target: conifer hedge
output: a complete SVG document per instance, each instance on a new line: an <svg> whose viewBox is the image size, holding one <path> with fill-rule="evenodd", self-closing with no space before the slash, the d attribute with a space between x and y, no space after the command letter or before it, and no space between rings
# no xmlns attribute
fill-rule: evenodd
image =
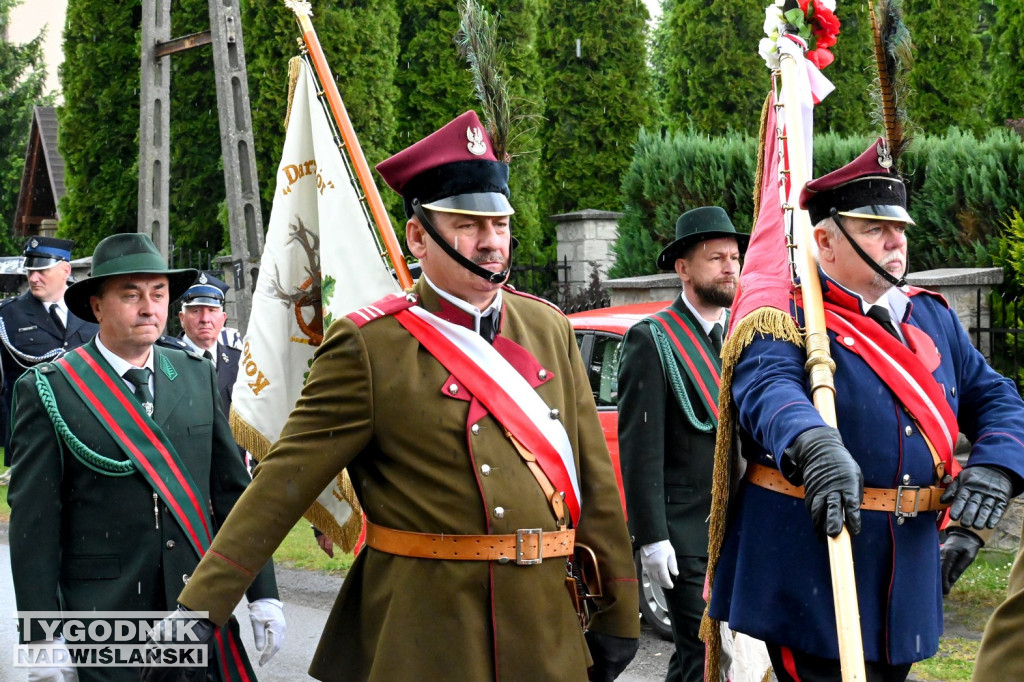
<svg viewBox="0 0 1024 682"><path fill-rule="evenodd" d="M921 136L899 162L908 185L909 209L917 224L908 231L911 267L915 271L944 267L968 267L991 264L1001 233L1015 211L1024 205L1024 144L1020 137L1004 129L992 131L982 139L953 129L947 136ZM619 224L619 237L614 246L617 261L609 276L623 277L654 273L657 254L674 239L674 222L682 212L705 204L724 207L739 231L750 231L753 210L752 193L757 144L754 137L732 134L714 139L692 133L657 134L643 131L639 135L632 164L624 175L625 213ZM848 163L865 150L874 138L826 134L815 137L814 161L816 177Z"/></svg>

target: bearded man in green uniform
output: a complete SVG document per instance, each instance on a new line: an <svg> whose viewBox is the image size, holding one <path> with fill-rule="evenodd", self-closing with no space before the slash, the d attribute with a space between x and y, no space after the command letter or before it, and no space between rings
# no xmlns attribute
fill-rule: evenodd
<svg viewBox="0 0 1024 682"><path fill-rule="evenodd" d="M181 295L196 278L196 270L170 270L148 236L121 233L102 240L94 251L92 277L72 285L64 295L70 312L100 327L96 337L58 360L33 367L15 384L13 408L10 540L13 579L19 612L50 612L58 623L70 612L96 612L98 618L118 618L109 612L152 612L173 609L177 595L249 480L220 403L215 368L200 355L156 346L166 322L169 303ZM29 681L137 681L140 670L130 667L70 667L67 651L111 642L95 642L92 632L84 643L74 631L50 630L44 621L23 621L20 640L46 652L45 660L56 665L29 668ZM247 594L255 639L264 663L282 646L285 624L271 564L266 558L253 573ZM233 622L214 633L205 680L255 679Z"/></svg>
<svg viewBox="0 0 1024 682"><path fill-rule="evenodd" d="M737 233L725 210L711 205L686 211L676 222L675 239L657 258L659 269L676 271L684 290L667 308L635 325L625 336L619 370L619 437L621 466L631 535L652 583L663 589L671 619L675 645L666 676L667 682L704 682L705 645L697 636L705 604L703 592L707 567L708 523L711 507L715 442L718 424L718 391L721 366L720 353L740 272L740 257L748 241L748 235Z"/></svg>
<svg viewBox="0 0 1024 682"><path fill-rule="evenodd" d="M276 444L255 471L254 481L178 600L184 608L206 612L217 625L226 619L254 574L319 493L346 467L367 518L367 542L345 579L312 662L309 674L320 680L579 680L613 680L634 656L639 636L637 586L615 478L586 373L568 320L552 305L503 286L509 271L511 232L506 166L495 157L489 136L474 113L470 111L377 167L383 177L406 200L408 248L422 265L422 276L409 293L390 297L334 322L315 356L307 383ZM590 546L601 574L588 587L600 595L585 637L566 587L567 560L579 544Z"/></svg>

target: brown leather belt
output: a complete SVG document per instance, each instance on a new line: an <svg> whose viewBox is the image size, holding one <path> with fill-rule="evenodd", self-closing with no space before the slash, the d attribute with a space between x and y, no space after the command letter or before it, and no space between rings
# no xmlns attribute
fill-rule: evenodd
<svg viewBox="0 0 1024 682"><path fill-rule="evenodd" d="M893 513L898 517L914 517L920 512L941 510L950 506L939 501L946 488L939 487L900 486L894 489L865 488L861 509ZM804 498L804 487L790 484L776 468L755 463L748 463L745 478L755 485L796 498Z"/></svg>
<svg viewBox="0 0 1024 682"><path fill-rule="evenodd" d="M366 520L365 544L379 551L397 555L429 559L494 561L524 565L540 564L545 558L570 556L573 552L575 539L575 529L545 532L540 529L518 529L515 534L501 535L454 535L419 533L389 529Z"/></svg>

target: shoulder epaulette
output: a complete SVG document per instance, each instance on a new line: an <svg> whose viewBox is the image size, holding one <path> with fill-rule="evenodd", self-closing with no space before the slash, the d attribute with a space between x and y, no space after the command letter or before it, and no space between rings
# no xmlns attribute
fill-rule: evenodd
<svg viewBox="0 0 1024 682"><path fill-rule="evenodd" d="M950 306L946 298L941 294L937 292L913 286L908 286L906 293L908 297L913 298L914 296L923 295L929 296L939 301L948 309Z"/></svg>
<svg viewBox="0 0 1024 682"><path fill-rule="evenodd" d="M396 313L411 307L418 302L418 297L413 293L406 294L391 294L372 304L351 312L346 315L357 327L361 327L370 322Z"/></svg>
<svg viewBox="0 0 1024 682"><path fill-rule="evenodd" d="M179 339L171 336L163 335L154 344L166 348L187 351L191 349L191 346Z"/></svg>
<svg viewBox="0 0 1024 682"><path fill-rule="evenodd" d="M510 285L507 284L502 286L503 291L510 294L540 302L545 304L556 311L560 314L564 315L564 313L558 306L544 298L527 293L519 291Z"/></svg>
<svg viewBox="0 0 1024 682"><path fill-rule="evenodd" d="M9 304L18 298L19 297L9 297L1 300L0 301L0 309L1 309Z"/></svg>

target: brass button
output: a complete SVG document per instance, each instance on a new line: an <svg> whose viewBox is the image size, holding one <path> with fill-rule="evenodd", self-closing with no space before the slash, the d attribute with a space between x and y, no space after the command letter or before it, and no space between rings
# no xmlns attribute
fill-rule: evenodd
<svg viewBox="0 0 1024 682"><path fill-rule="evenodd" d="M558 419L560 414L559 410L556 407L555 409L551 409L549 413L549 417L553 420L554 420Z"/></svg>
<svg viewBox="0 0 1024 682"><path fill-rule="evenodd" d="M475 435L479 434L480 428L478 424L473 424L470 429L472 434Z"/></svg>
<svg viewBox="0 0 1024 682"><path fill-rule="evenodd" d="M905 474L902 479L902 484L905 485L909 484L910 480L910 478L909 474Z"/></svg>
<svg viewBox="0 0 1024 682"><path fill-rule="evenodd" d="M484 464L480 466L480 471L483 476L488 476L491 472L491 468L488 464Z"/></svg>
<svg viewBox="0 0 1024 682"><path fill-rule="evenodd" d="M547 373L545 369L540 369L538 373L538 378L542 380L546 379L547 375Z"/></svg>
<svg viewBox="0 0 1024 682"><path fill-rule="evenodd" d="M913 430L911 426L907 425L905 428L905 433L908 437L913 435Z"/></svg>
<svg viewBox="0 0 1024 682"><path fill-rule="evenodd" d="M955 397L956 395L956 388L957 387L953 386L950 388L951 396Z"/></svg>
<svg viewBox="0 0 1024 682"><path fill-rule="evenodd" d="M504 518L505 512L504 508L500 506L494 508L493 513L494 517L498 519Z"/></svg>
<svg viewBox="0 0 1024 682"><path fill-rule="evenodd" d="M172 540L168 540L165 545L167 549L173 549L176 543Z"/></svg>
<svg viewBox="0 0 1024 682"><path fill-rule="evenodd" d="M453 383L454 384L449 385L448 390L451 395L455 395L457 394L459 389L457 384Z"/></svg>

